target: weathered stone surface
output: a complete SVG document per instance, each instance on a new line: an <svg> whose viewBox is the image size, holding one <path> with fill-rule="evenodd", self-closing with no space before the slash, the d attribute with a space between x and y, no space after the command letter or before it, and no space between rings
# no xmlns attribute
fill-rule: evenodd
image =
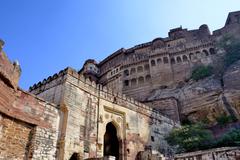
<svg viewBox="0 0 240 160"><path fill-rule="evenodd" d="M0 159L19 160L25 159L27 157L31 157L31 151L29 147L30 147L31 139L32 134L31 133L33 126L7 116L0 114Z"/></svg>
<svg viewBox="0 0 240 160"><path fill-rule="evenodd" d="M19 64L16 62L12 64L8 59L6 55L2 50L0 53L0 74L1 78L6 84L15 89L18 87L18 83L21 72L21 70Z"/></svg>
<svg viewBox="0 0 240 160"><path fill-rule="evenodd" d="M227 36L231 36L236 38L240 38L240 27L239 22L236 17L240 16L240 12L230 12L224 27L215 31L211 34L207 25L203 24L198 29L192 30L188 30L181 27L170 30L167 38L157 38L152 41L138 45L128 49L120 49L108 57L98 64L92 60L87 61L79 73L92 79L108 88L112 88L118 92L122 93L161 111L165 115L176 121L181 120L186 117L192 121L205 120L215 123L215 118L224 113L232 115L240 109L234 109L228 101L227 96L234 98L228 92L225 96L221 81L213 77L197 82L187 82L191 77L191 73L193 69L200 65L211 65L215 69L219 69L223 65L224 51L219 49L217 43L223 38ZM236 97L234 99L235 106L238 106L238 94L235 88ZM216 71L216 76L220 73Z"/></svg>
<svg viewBox="0 0 240 160"><path fill-rule="evenodd" d="M59 116L59 112L57 106L49 103L29 93L25 92L18 88L18 81L20 73L20 67L16 64L12 64L7 58L3 52L1 52L0 57L0 145L0 159L18 160L27 159L42 159L51 160L56 158L57 145Z"/></svg>
<svg viewBox="0 0 240 160"><path fill-rule="evenodd" d="M170 30L168 38L158 38L150 42L139 45L129 49L121 49L114 53L98 64L93 60L88 60L79 72L71 68L67 68L30 87L31 94L18 88L18 82L20 71L18 63L11 63L1 49L4 44L0 41L0 140L0 159L41 159L45 160L58 159L64 160L73 159L101 159L113 156L120 160L135 159L140 155L143 159L159 159L154 154L146 151L146 147L150 148L156 153L161 152L166 154L172 150L163 138L175 127L179 127L178 121L184 116L193 121L207 120L213 123L216 117L221 113L239 116L239 80L239 63L228 70L224 75L223 81L212 76L196 82L189 80L193 68L199 65L207 65L215 63L222 55L215 50L215 41L228 33L240 33L239 21L235 19L235 15L240 16L240 12L230 13L226 25L211 35L207 25L202 25L196 30L188 30L181 27ZM174 119L174 121L164 116L160 112ZM9 148L3 147L9 145Z"/></svg>
<svg viewBox="0 0 240 160"><path fill-rule="evenodd" d="M202 159L207 160L236 160L240 159L240 148L238 147L224 147L222 148L217 148L208 150L204 150L195 152L191 152L182 154L175 155L174 159L177 160L193 159L197 159L202 160Z"/></svg>
<svg viewBox="0 0 240 160"><path fill-rule="evenodd" d="M116 128L119 146L122 149L119 152L119 159L135 159L139 151L144 151L145 145L150 145L155 150L162 148L168 147L163 137L174 127L178 127L179 124L163 116L151 108L130 98L118 94L107 88L98 87L94 84L79 77L76 71L70 68L69 68L61 75L57 74L56 78L46 84L42 84L43 86L47 86L47 84L56 84L49 88L38 86L30 92L36 93L41 97L50 100L58 104L63 112L62 119L60 123L62 129L60 136L60 147L58 157L60 159L68 159L72 156L77 153L83 158L97 158L106 156L104 153L104 138L106 130L106 126L110 123ZM51 97L59 97L54 95L62 95L59 100L55 101L56 98L48 98ZM66 79L63 81L59 80L61 79ZM40 90L39 88L44 88Z"/></svg>
<svg viewBox="0 0 240 160"><path fill-rule="evenodd" d="M224 88L224 94L231 108L232 108L235 115L239 120L240 118L240 82L239 78L240 76L240 61L237 61L237 62L230 66L224 74L223 78Z"/></svg>
<svg viewBox="0 0 240 160"><path fill-rule="evenodd" d="M149 97L149 100L154 101L154 100L158 101L162 101L162 103L166 102L161 100L164 99L170 99L174 98L177 102L175 102L172 106L179 111L180 116L185 117L192 121L197 121L206 119L210 121L210 122L214 122L216 117L217 116L221 113L225 112L225 108L223 106L221 97L223 92L220 80L213 77L206 78L197 82L191 81L185 84L180 88L172 89L160 89L155 91L152 96ZM163 112L164 113L165 111L166 115L170 114L173 116L177 117L178 115L176 114L174 115L168 112L170 111L166 108ZM158 106L154 106L152 107L158 108Z"/></svg>

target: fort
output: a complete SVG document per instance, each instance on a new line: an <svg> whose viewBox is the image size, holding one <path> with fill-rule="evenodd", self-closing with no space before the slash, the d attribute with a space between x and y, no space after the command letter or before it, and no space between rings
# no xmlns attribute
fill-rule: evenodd
<svg viewBox="0 0 240 160"><path fill-rule="evenodd" d="M167 38L157 38L150 42L138 45L128 49L120 49L99 63L91 59L87 60L79 71L69 67L31 86L28 91L24 91L18 87L18 82L21 72L21 68L17 62L10 62L3 50L4 41L0 42L0 144L0 159L58 159L62 160L95 159L108 159L127 160L142 159L158 157L170 157L172 149L163 138L174 128L179 127L184 118L195 121L207 118L214 123L214 117L221 113L233 115L238 119L240 114L239 102L240 92L239 82L232 77L239 77L239 72L235 72L236 68L224 74L224 78L221 82L213 77L196 82L191 81L191 74L194 68L201 65L215 65L222 57L223 51L219 50L216 44L225 36L231 36L240 37L240 12L231 12L228 16L225 26L211 33L207 25L201 25L197 30L188 30L181 27L170 30ZM147 150L151 150L151 154L148 154ZM231 86L235 85L234 90Z"/></svg>

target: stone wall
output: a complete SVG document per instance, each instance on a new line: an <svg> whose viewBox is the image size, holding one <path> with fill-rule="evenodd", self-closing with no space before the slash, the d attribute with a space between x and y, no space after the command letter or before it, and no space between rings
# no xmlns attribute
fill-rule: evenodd
<svg viewBox="0 0 240 160"><path fill-rule="evenodd" d="M26 159L30 158L35 159L47 159L51 160L56 158L57 144L59 121L59 112L57 106L37 97L18 88L18 84L17 84L20 74L19 70L15 70L16 65L13 64L7 59L5 54L1 51L0 56L3 65L0 68L1 77L0 75L0 137L1 144L0 151L0 159L7 159L11 160L16 159Z"/></svg>
<svg viewBox="0 0 240 160"><path fill-rule="evenodd" d="M30 145L32 136L32 131L34 126L24 122L15 119L4 115L0 114L0 145L1 143L0 150L0 159L7 159L12 160L10 159L20 160L24 159L27 157L31 157L33 153L30 149Z"/></svg>
<svg viewBox="0 0 240 160"><path fill-rule="evenodd" d="M129 98L124 95L117 93L112 90L87 79L71 68L67 68L55 76L50 77L47 83L41 82L31 88L31 92L36 94L44 98L57 97L52 95L62 95L61 99L57 102L63 112L61 116L61 123L60 147L59 151L60 159L69 159L72 155L77 154L83 158L97 158L104 156L104 137L107 124L111 123L116 127L120 150L119 151L121 159L133 159L137 156L138 152L143 151L146 146L152 146L153 149L159 151L168 146L164 140L164 136L174 127L178 127L179 124L163 116L158 112L147 106L136 101L132 98Z"/></svg>
<svg viewBox="0 0 240 160"><path fill-rule="evenodd" d="M115 89L118 92L123 93L137 100L142 101L146 100L147 96L154 90L163 87L175 87L179 84L190 78L192 69L196 66L201 64L203 65L207 65L211 64L215 54L214 45L214 41L206 24L195 30L189 30L180 28L174 29L169 32L169 37L155 39L151 42L146 43L135 46L129 49L122 49L114 53L102 61L98 66L100 70L99 78L99 82L107 87Z"/></svg>
<svg viewBox="0 0 240 160"><path fill-rule="evenodd" d="M178 99L177 99L173 97L169 97L171 98L152 100L154 101L149 100L151 101L146 101L143 103L159 111L164 115L177 122L180 121L180 116L179 111L180 113L181 109L178 103Z"/></svg>
<svg viewBox="0 0 240 160"><path fill-rule="evenodd" d="M240 148L238 147L222 147L224 148L219 148L207 150L200 151L194 152L186 153L175 155L175 160L194 160L192 159L201 160L239 160L240 158Z"/></svg>
<svg viewBox="0 0 240 160"><path fill-rule="evenodd" d="M229 114L229 107L227 107L224 94L222 94L223 90L220 81L212 85L211 82L205 82L217 88L209 89L205 84L190 84L189 81L191 78L191 73L193 69L200 65L211 65L216 68L220 68L223 58L223 53L218 48L217 42L222 38L229 35L238 38L240 37L239 17L240 13L239 11L229 13L226 24L223 28L216 30L211 34L207 25L201 25L198 29L190 30L184 29L181 27L170 30L167 38L157 38L152 41L138 45L128 49L121 49L109 56L101 62L98 65L100 72L98 76L99 83L118 92L150 105L151 107L159 109L162 113L167 115L172 118L177 119L176 117L186 117L194 121L207 117L208 120L213 121L220 114L226 113ZM238 107L238 95L237 90L226 93L232 104ZM156 92L163 92L171 96L160 96L158 98L152 98ZM171 98L172 94L175 94L174 96L178 102L177 106L176 104ZM200 91L197 93L199 89L201 90L205 89L208 91ZM176 113L180 113L182 115L176 116ZM171 92L178 92L178 95ZM188 97L184 96L185 92ZM212 112L208 112L210 108ZM179 109L174 111L175 110L172 108ZM179 87L181 91L179 92Z"/></svg>
<svg viewBox="0 0 240 160"><path fill-rule="evenodd" d="M146 145L151 145L156 150L160 150L160 144L162 148L167 145L163 138L174 126L178 126L178 124L164 117L147 106L126 97L118 94L108 89L94 83L76 74L74 70L68 69L68 75L65 87L65 96L64 101L68 109L68 123L66 131L66 136L65 157L71 156L75 152L79 151L80 147L80 154L86 158L95 157L103 157L104 145L104 135L106 130L106 126L110 121L114 124L118 132L118 138L122 146L120 153L120 156L124 159L134 159L139 151L143 151Z"/></svg>
<svg viewBox="0 0 240 160"><path fill-rule="evenodd" d="M17 89L18 85L19 78L21 73L21 70L19 65L18 62L14 62L13 64L9 61L7 56L4 52L0 50L0 55L1 53L0 60L0 76L3 81L8 85L11 87L14 87L12 88Z"/></svg>

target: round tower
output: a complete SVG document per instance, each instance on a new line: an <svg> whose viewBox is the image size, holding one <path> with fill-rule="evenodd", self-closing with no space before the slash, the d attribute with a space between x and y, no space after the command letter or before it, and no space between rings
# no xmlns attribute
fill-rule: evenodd
<svg viewBox="0 0 240 160"><path fill-rule="evenodd" d="M99 71L99 67L98 69L97 63L96 61L92 59L87 59L89 60L86 60L81 71L79 72L81 73L87 78L88 78L92 81L97 81L98 79Z"/></svg>
<svg viewBox="0 0 240 160"><path fill-rule="evenodd" d="M204 36L209 36L211 34L209 29L208 25L204 24L200 26L199 29L201 31L201 35Z"/></svg>

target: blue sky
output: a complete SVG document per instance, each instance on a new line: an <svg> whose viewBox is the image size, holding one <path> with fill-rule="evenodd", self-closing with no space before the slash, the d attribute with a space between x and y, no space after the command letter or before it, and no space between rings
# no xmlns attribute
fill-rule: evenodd
<svg viewBox="0 0 240 160"><path fill-rule="evenodd" d="M1 0L0 11L1 15L0 28L0 38L4 40L6 44L4 49L8 56L12 60L18 60L22 69L22 75L20 81L20 87L27 89L31 85L40 81L68 66L70 66L76 69L80 69L85 60L89 58L93 58L99 61L115 51L123 47L128 48L138 44L150 41L157 37L166 37L169 29L181 26L190 29L196 29L202 24L208 24L211 31L220 28L224 25L228 12L240 10L240 0Z"/></svg>

